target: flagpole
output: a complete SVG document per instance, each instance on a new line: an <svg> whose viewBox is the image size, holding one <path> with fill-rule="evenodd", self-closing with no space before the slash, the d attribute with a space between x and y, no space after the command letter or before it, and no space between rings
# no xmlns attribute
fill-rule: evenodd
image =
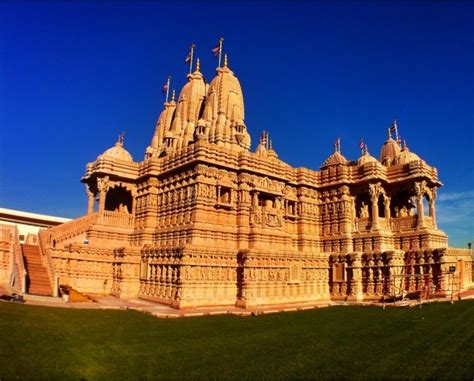
<svg viewBox="0 0 474 381"><path fill-rule="evenodd" d="M222 46L224 38L222 37L220 37L219 40L219 55L218 66L220 69L221 65L222 51Z"/></svg>
<svg viewBox="0 0 474 381"><path fill-rule="evenodd" d="M189 74L193 73L192 72L193 61L194 49L197 46L194 44L192 44L190 48L191 49L190 54L191 52L190 66L189 70Z"/></svg>
<svg viewBox="0 0 474 381"><path fill-rule="evenodd" d="M166 103L168 103L169 91L171 76L168 76L167 82L166 97Z"/></svg>

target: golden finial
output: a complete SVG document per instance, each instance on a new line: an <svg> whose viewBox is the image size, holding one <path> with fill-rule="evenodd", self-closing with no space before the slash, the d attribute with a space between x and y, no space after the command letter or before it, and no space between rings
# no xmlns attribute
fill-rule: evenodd
<svg viewBox="0 0 474 381"><path fill-rule="evenodd" d="M175 100L175 89L173 89L172 94L172 100L170 101L174 102Z"/></svg>
<svg viewBox="0 0 474 381"><path fill-rule="evenodd" d="M224 56L224 62L223 66L226 67L228 66L228 58L226 53Z"/></svg>
<svg viewBox="0 0 474 381"><path fill-rule="evenodd" d="M194 71L199 72L200 72L200 60L201 59L197 58L196 63L196 70Z"/></svg>

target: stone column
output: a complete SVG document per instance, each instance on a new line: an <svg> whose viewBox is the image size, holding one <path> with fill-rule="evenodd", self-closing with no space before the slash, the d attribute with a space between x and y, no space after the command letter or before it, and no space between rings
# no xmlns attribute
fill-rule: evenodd
<svg viewBox="0 0 474 381"><path fill-rule="evenodd" d="M362 271L361 253L355 253L351 255L352 259L352 296L357 302L361 302L363 299Z"/></svg>
<svg viewBox="0 0 474 381"><path fill-rule="evenodd" d="M424 189L426 185L425 181L421 181L423 182L416 182L415 185L415 191L417 203L417 227L420 228L424 227L424 209L423 205Z"/></svg>
<svg viewBox="0 0 474 381"><path fill-rule="evenodd" d="M92 214L94 211L94 206L95 198L93 192L91 192L88 185L86 183L86 192L88 197L87 214Z"/></svg>
<svg viewBox="0 0 474 381"><path fill-rule="evenodd" d="M433 228L437 228L436 214L435 199L436 201L437 189L435 188L433 188L431 192L429 203L429 214L432 220L433 226Z"/></svg>
<svg viewBox="0 0 474 381"><path fill-rule="evenodd" d="M385 196L384 199L385 217L387 220L387 221L391 218L390 205L391 198L387 196ZM388 224L388 222L386 223ZM388 225L386 226L388 227Z"/></svg>
<svg viewBox="0 0 474 381"><path fill-rule="evenodd" d="M100 193L99 194L99 212L102 213L105 209L106 194L108 189L109 180L108 176L105 177L97 180L98 189Z"/></svg>
<svg viewBox="0 0 474 381"><path fill-rule="evenodd" d="M378 222L379 214L378 201L380 193L381 195L382 188L381 183L377 183L375 184L369 184L369 193L372 205L371 212L372 222L371 226L371 230L378 230L379 226Z"/></svg>
<svg viewBox="0 0 474 381"><path fill-rule="evenodd" d="M371 215L372 219L371 230L377 230L379 226L378 221L379 208L378 207L378 197L371 197L372 208L371 209Z"/></svg>

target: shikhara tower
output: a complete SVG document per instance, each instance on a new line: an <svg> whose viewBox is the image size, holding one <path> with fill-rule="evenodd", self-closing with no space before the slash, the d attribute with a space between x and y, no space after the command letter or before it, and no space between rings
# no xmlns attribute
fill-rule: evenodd
<svg viewBox="0 0 474 381"><path fill-rule="evenodd" d="M198 62L176 100L175 96L165 103L143 161L135 162L123 146L123 138L87 166L83 181L88 195L87 216L40 233L40 248L48 262L51 282L66 284L86 293L110 293L119 297L137 297L169 304L177 308L211 305L236 305L246 307L262 304L282 304L333 299L361 300L376 299L399 292L419 291L442 294L448 290L450 280L455 279L460 288L467 288L472 282L470 251L449 248L446 235L436 225L436 191L441 184L435 169L389 135L383 144L379 159L372 156L365 147L358 160L350 161L343 156L339 144L318 170L292 167L278 158L267 133L263 133L255 153L250 151L251 142L245 121L244 97L239 81L229 67L226 58L209 85L205 82ZM449 266L456 266L455 277L449 275Z"/></svg>

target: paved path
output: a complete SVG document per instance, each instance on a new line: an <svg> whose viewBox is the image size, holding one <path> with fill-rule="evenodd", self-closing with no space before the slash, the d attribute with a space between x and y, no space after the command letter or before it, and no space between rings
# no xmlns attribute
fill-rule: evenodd
<svg viewBox="0 0 474 381"><path fill-rule="evenodd" d="M421 305L418 300L406 300L393 303L367 302L358 303L354 302L342 302L326 301L299 303L282 305L262 306L246 309L233 306L188 308L178 310L165 305L136 298L124 299L119 299L115 297L94 294L90 294L90 296L95 302L78 302L72 303L63 301L61 298L57 298L29 295L24 295L25 304L53 307L84 309L123 310L133 310L145 313L161 318L171 318L219 315L229 314L241 316L260 315L283 312L293 312L325 307L332 306L367 306L388 308L399 307L413 307ZM462 292L458 295L454 295L453 301L468 299L474 299L474 289L470 289ZM427 300L423 300L421 304L443 301L451 301L451 296ZM6 290L5 288L0 288L0 294Z"/></svg>

